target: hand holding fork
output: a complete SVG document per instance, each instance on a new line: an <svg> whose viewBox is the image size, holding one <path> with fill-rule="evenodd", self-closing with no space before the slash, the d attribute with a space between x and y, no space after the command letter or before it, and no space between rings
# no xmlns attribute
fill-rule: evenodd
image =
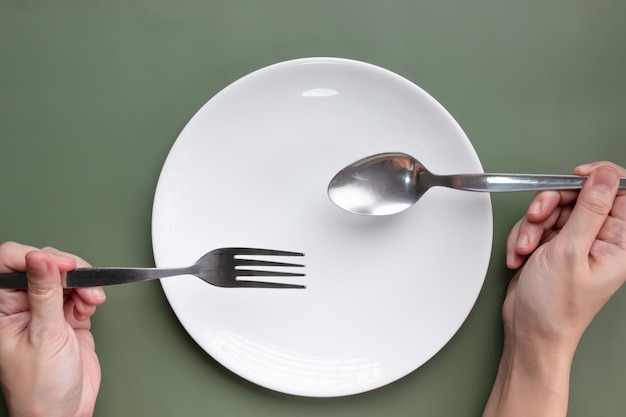
<svg viewBox="0 0 626 417"><path fill-rule="evenodd" d="M67 272L63 284L64 288L74 288L100 286L145 281L187 274L196 276L208 283L219 287L240 288L246 287L255 288L279 288L304 289L304 285L238 279L238 277L300 277L306 275L301 273L260 269L246 269L246 267L284 267L301 268L305 265L292 263L242 258L242 256L282 256L286 257L305 256L301 253L266 249L246 248L231 248L216 249L207 253L191 266L179 268L121 268L113 267L79 268ZM0 274L0 288L27 288L26 274L22 272Z"/></svg>

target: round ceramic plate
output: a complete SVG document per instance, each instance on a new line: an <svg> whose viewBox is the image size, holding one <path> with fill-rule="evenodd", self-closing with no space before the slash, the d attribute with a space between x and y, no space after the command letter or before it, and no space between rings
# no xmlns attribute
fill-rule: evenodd
<svg viewBox="0 0 626 417"><path fill-rule="evenodd" d="M331 58L310 58L284 62L258 70L227 87L204 105L181 132L163 167L155 197L153 216L153 241L156 264L160 267L189 265L207 251L221 247L250 247L305 252L306 277L288 280L306 285L307 289L229 289L214 287L190 275L162 279L161 284L177 318L200 347L231 371L257 384L284 393L317 397L343 396L368 391L396 381L428 361L451 339L472 309L484 280L491 252L492 216L489 195L438 188L432 189L415 206L397 216L373 217L353 215L336 207L327 196L327 184L342 167L358 159L380 152L404 152L413 155L436 173L483 172L478 157L462 129L438 102L411 82L387 70L362 62Z"/></svg>

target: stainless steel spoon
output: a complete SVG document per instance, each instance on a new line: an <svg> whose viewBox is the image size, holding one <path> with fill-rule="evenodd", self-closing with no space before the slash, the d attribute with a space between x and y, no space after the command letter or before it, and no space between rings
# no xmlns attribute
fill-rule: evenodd
<svg viewBox="0 0 626 417"><path fill-rule="evenodd" d="M389 215L398 213L414 205L430 187L439 186L469 191L486 192L501 192L555 190L580 189L587 177L571 175L503 174L475 174L437 175L430 172L418 161L410 155L402 153L383 153L367 157L347 166L335 175L328 187L328 196L339 207L353 213L368 215ZM621 178L620 188L626 188L626 178Z"/></svg>

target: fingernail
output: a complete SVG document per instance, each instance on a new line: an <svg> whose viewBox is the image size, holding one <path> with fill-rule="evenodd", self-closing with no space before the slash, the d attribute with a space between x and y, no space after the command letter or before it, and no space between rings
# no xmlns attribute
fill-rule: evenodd
<svg viewBox="0 0 626 417"><path fill-rule="evenodd" d="M29 256L27 264L27 268L28 272L43 273L48 272L48 264L47 260L40 256L34 257L36 256Z"/></svg>
<svg viewBox="0 0 626 417"><path fill-rule="evenodd" d="M511 269L517 269L521 265L522 259L521 261L521 256L514 250L511 250L507 251L507 267Z"/></svg>
<svg viewBox="0 0 626 417"><path fill-rule="evenodd" d="M511 268L513 264L514 266L515 260L515 252L511 250L508 250L506 254L506 263L509 268Z"/></svg>
<svg viewBox="0 0 626 417"><path fill-rule="evenodd" d="M91 295L93 296L95 300L101 301L106 299L106 295L104 289L101 287L94 287L90 288Z"/></svg>
<svg viewBox="0 0 626 417"><path fill-rule="evenodd" d="M541 205L540 201L536 200L534 201L533 201L529 207L528 212L528 214L539 214L541 209Z"/></svg>
<svg viewBox="0 0 626 417"><path fill-rule="evenodd" d="M63 255L57 255L57 261L66 264L70 264L75 263L75 260L71 257Z"/></svg>
<svg viewBox="0 0 626 417"><path fill-rule="evenodd" d="M523 248L527 248L529 244L529 237L524 233L523 233L518 237L517 246L518 247Z"/></svg>
<svg viewBox="0 0 626 417"><path fill-rule="evenodd" d="M599 187L604 187L609 189L613 188L619 179L617 172L613 169L608 167L602 167L597 170L595 175L593 177L593 185Z"/></svg>

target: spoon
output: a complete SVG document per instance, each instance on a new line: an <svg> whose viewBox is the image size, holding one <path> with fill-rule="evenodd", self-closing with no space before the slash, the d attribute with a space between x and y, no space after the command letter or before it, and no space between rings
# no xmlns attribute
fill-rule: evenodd
<svg viewBox="0 0 626 417"><path fill-rule="evenodd" d="M430 187L439 186L469 191L486 192L503 192L580 189L587 177L571 175L503 174L475 174L437 175L432 173L413 157L404 153L383 153L370 156L349 165L337 173L328 186L328 196L338 207L353 213L367 215L389 215L398 213L414 205ZM626 188L626 177L620 180L620 188Z"/></svg>

